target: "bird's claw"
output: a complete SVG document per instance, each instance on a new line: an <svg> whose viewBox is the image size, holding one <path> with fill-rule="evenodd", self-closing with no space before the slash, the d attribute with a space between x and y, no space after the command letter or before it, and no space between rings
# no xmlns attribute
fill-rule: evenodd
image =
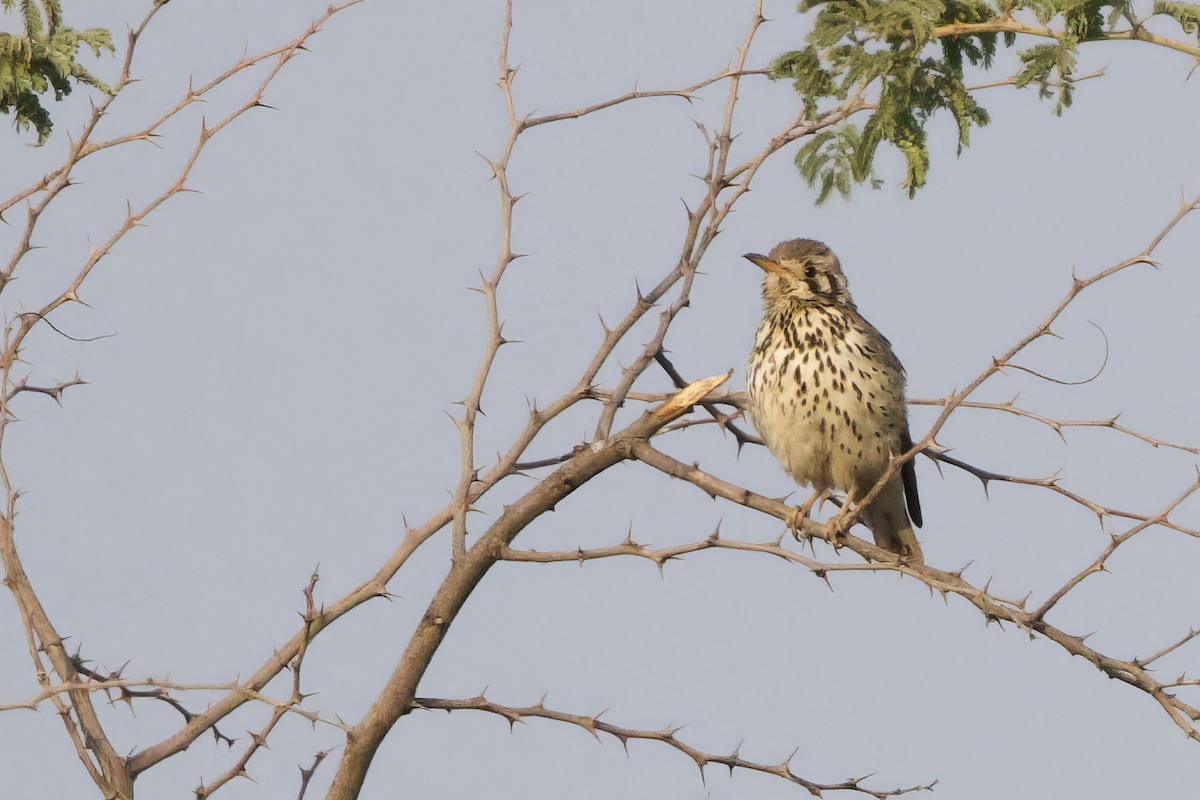
<svg viewBox="0 0 1200 800"><path fill-rule="evenodd" d="M803 534L801 523L802 519L799 508L793 508L788 514L785 521L788 529L791 534L796 541L800 541Z"/></svg>
<svg viewBox="0 0 1200 800"><path fill-rule="evenodd" d="M841 538L844 537L849 527L846 523L847 511L844 509L825 523L826 532L830 543L836 552L839 551L842 545Z"/></svg>
<svg viewBox="0 0 1200 800"><path fill-rule="evenodd" d="M798 542L805 541L812 547L812 534L803 527L802 522L809 519L811 511L814 505L825 500L828 496L828 490L816 492L802 504L792 510L787 519L788 527L794 539Z"/></svg>
<svg viewBox="0 0 1200 800"><path fill-rule="evenodd" d="M810 533L803 527L802 522L808 518L807 509L802 506L792 509L786 521L790 532L793 537L797 542L806 541L811 544L812 537Z"/></svg>

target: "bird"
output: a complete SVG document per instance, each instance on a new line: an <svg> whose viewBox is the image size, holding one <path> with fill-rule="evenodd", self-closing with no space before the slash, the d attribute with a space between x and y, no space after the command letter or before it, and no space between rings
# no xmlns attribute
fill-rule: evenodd
<svg viewBox="0 0 1200 800"><path fill-rule="evenodd" d="M743 256L763 270L764 313L747 366L748 414L767 447L796 482L813 486L814 494L796 510L790 524L795 535L816 502L825 500L834 488L847 494L847 503L826 525L836 548L850 508L866 497L889 467L892 459L912 449L905 397L905 371L887 339L859 313L851 297L839 259L824 242L803 238L781 242L766 256L751 252ZM878 546L909 560L923 561L923 553L912 527L923 525L914 465L910 458L859 514Z"/></svg>

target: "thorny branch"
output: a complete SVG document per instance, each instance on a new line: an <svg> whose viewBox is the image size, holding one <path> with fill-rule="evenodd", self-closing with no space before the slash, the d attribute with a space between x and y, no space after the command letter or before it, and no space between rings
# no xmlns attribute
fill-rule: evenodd
<svg viewBox="0 0 1200 800"><path fill-rule="evenodd" d="M992 363L975 377L963 390L953 393L942 402L942 411L924 437L907 452L894 458L875 486L845 518L847 525L857 522L862 508L870 504L905 463L924 451L940 448L935 439L953 413L977 390L990 379L1013 365L1013 360L1032 343L1045 336L1057 336L1051 328L1069 305L1091 286L1136 265L1156 266L1151 257L1158 246L1183 219L1200 206L1200 196L1190 201L1182 200L1176 214L1140 253L1100 271L1085 279L1073 274L1071 287L1047 317L1001 356L992 358Z"/></svg>
<svg viewBox="0 0 1200 800"><path fill-rule="evenodd" d="M106 676L100 673L80 671L82 675L95 674L97 677L71 684L58 683L23 701L0 705L0 712L18 710L35 710L43 703L55 696L80 690L96 693L105 693L111 706L121 701L130 705L136 701L147 699L165 701L188 719L197 715L171 696L169 692L237 692L245 695L246 699L271 708L285 708L288 713L301 717L314 725L330 726L344 731L347 727L344 723L323 716L318 712L307 710L295 704L291 699L279 700L259 692L247 689L236 681L216 684L177 683L167 679L151 677L133 678ZM214 738L229 745L236 740L219 733ZM140 691L138 687L149 687L148 691Z"/></svg>
<svg viewBox="0 0 1200 800"><path fill-rule="evenodd" d="M699 265L735 204L748 190L761 165L789 144L872 108L860 87L835 111L812 121L801 114L746 160L733 161L734 115L741 80L768 73L745 68L751 44L764 20L760 1L731 68L683 89L631 92L575 110L538 116L519 115L512 88L518 71L508 62L513 6L508 2L501 40L498 83L505 105L509 131L498 158L485 159L498 186L501 243L495 264L480 285L488 323L482 356L456 425L460 435L460 471L451 503L417 527L406 527L402 541L374 575L334 604L314 603L315 574L307 589L302 628L248 679L206 688L226 693L201 714L185 711L185 725L167 739L123 759L107 741L89 698L97 691L116 691L129 701L140 684L166 690L171 684L80 673L38 601L16 555L12 527L18 496L0 462L0 479L8 494L0 531L7 583L17 598L41 691L34 700L1 708L33 707L47 700L55 704L88 774L111 797L131 797L133 777L182 750L246 702L266 703L273 712L229 771L195 791L202 799L239 776L281 719L289 713L338 727L347 733L347 745L329 798L355 797L379 743L399 718L414 708L476 709L517 721L525 717L547 718L628 739L656 740L690 756L701 768L710 763L774 774L816 792L850 790L881 798L929 788L933 785L880 792L862 787L859 781L817 785L792 773L787 762L772 766L701 752L677 740L674 730L638 731L541 707L509 708L478 697L459 701L413 699L420 679L465 599L496 561L579 561L634 555L662 565L688 553L719 549L759 552L795 563L827 581L829 572L894 571L915 578L941 594L962 596L990 620L1006 620L1092 662L1100 670L1151 695L1189 736L1197 740L1198 711L1166 690L1197 684L1185 677L1164 684L1151 677L1148 666L1196 638L1194 631L1147 659L1122 661L1102 654L1047 622L1045 617L1079 582L1101 570L1114 550L1141 531L1158 526L1198 535L1168 519L1176 507L1200 487L1196 483L1156 514L1140 515L1107 508L1060 488L1055 479L1024 479L985 471L944 455L934 439L957 408L987 409L1024 416L1061 432L1067 427L1106 427L1154 445L1196 453L1197 449L1154 439L1109 421L1056 421L1008 404L987 404L967 399L1033 341L1048 334L1059 315L1085 288L1128 267L1148 262L1158 244L1199 201L1183 204L1178 215L1141 254L1074 284L1059 306L1036 328L962 390L942 400L916 402L943 407L929 434L893 463L879 486L919 451L969 470L982 480L1004 480L1052 489L1104 516L1130 519L1137 524L1113 538L1102 554L1032 612L1025 601L1000 598L965 581L959 572L944 572L924 564L904 562L853 535L844 544L864 562L821 562L784 547L781 540L762 543L725 540L716 533L694 543L655 549L627 539L613 547L542 552L512 549L511 544L526 525L595 475L620 461L634 459L717 496L784 520L792 509L660 453L648 441L698 403L742 445L759 440L733 425L719 406L744 407L740 393L714 393L724 376L689 384L667 360L662 347L672 323L687 306ZM526 423L491 467L477 466L474 440L485 391L505 339L498 293L509 266L520 257L513 245L513 211L521 197L510 186L508 167L521 135L530 128L588 116L625 103L660 98L696 99L700 90L726 84L724 115L714 130L701 126L707 147L703 187L688 209L678 259L648 291L640 291L626 315L605 333L577 382L543 410L532 404ZM188 89L181 100L139 131L93 143L94 129L108 107L129 83L135 46L161 3L131 32L125 62L112 96L101 99L62 166L0 205L0 215L24 200L30 205L17 248L0 275L2 293L31 245L41 213L71 183L74 166L91 154L136 141L152 141L167 121L240 72L275 58L276 64L249 100L212 127L204 125L189 159L171 187L140 209L128 208L125 221L107 241L94 248L69 288L37 311L17 316L5 326L2 363L5 387L0 404L0 446L14 400L23 393L42 393L56 400L80 379L39 387L13 372L27 334L63 304L80 301L79 286L119 240L185 186L194 163L213 136L260 102L272 79L332 15L360 1L333 6L295 41L241 61L202 87ZM357 726L331 721L301 707L300 668L309 645L329 624L370 599L389 596L388 585L414 552L449 525L452 566L394 672L368 715ZM600 403L594 437L561 456L522 461L541 432L565 411L586 400ZM559 467L469 542L468 516L476 503L501 482L527 469ZM595 379L633 327L663 302L655 332L611 389L597 388ZM633 391L653 361L659 363L680 391L671 395ZM282 702L267 698L261 690L285 668L293 671L292 695ZM618 412L627 401L662 404L613 434ZM302 773L301 798L326 750ZM828 539L823 524L808 522L805 533ZM53 680L44 667L43 656L57 675Z"/></svg>
<svg viewBox="0 0 1200 800"><path fill-rule="evenodd" d="M1115 420L1071 423L1057 421L1005 404L977 403L966 399L991 377L1000 372L1030 343L1053 333L1052 326L1069 304L1089 287L1136 264L1150 264L1154 250L1186 215L1200 207L1200 198L1182 202L1176 214L1142 252L1084 279L1075 276L1068 292L1044 320L1001 357L995 358L965 389L939 401L916 401L921 404L939 405L944 409L927 434L908 453L894 459L890 469L852 515L869 503L901 464L921 452L970 471L983 481L1002 480L1047 488L1089 508L1100 517L1128 518L1136 523L1121 534L1113 534L1100 554L1032 611L1026 609L1025 600L1004 600L989 594L986 584L981 590L965 582L959 573L946 573L920 563L896 562L895 556L855 538L849 548L871 561L883 561L944 594L958 594L974 604L990 619L1011 621L1031 634L1041 634L1075 655L1081 655L1110 676L1137 687L1155 699L1187 736L1200 742L1200 711L1166 690L1193 684L1184 680L1164 684L1150 676L1145 665L1189 642L1197 635L1193 632L1149 659L1124 661L1106 656L1084 645L1085 636L1072 636L1046 623L1045 615L1086 578L1105 570L1105 565L1116 549L1143 531L1158 526L1196 536L1198 532L1171 522L1170 515L1200 488L1200 475L1177 498L1152 515L1135 514L1105 507L1060 487L1056 478L1024 479L981 470L944 454L934 439L954 410L963 406L1002 411L1034 419L1060 432L1064 427L1105 427L1159 447L1168 446L1190 452L1191 448L1170 444L1117 425ZM786 520L786 504L766 498L673 459L644 442L634 446L634 457L673 477L689 481L708 493ZM805 533L818 538L829 539L822 524L806 520ZM646 555L625 545L608 554Z"/></svg>
<svg viewBox="0 0 1200 800"><path fill-rule="evenodd" d="M1093 420L1057 420L1015 405L1015 400L1003 403L992 403L973 401L965 401L959 404L959 408L980 409L997 411L1032 420L1050 428L1065 441L1064 430L1070 428L1107 428L1139 440L1157 448L1174 449L1200 456L1200 448L1171 442L1153 437L1134 430L1122 425L1118 422L1119 414L1107 419ZM945 406L946 399L908 399L909 405L936 406Z"/></svg>
<svg viewBox="0 0 1200 800"><path fill-rule="evenodd" d="M957 22L933 28L931 38L936 39L994 33L1019 34L1059 40L1071 34L1042 26L1031 25L1020 22L1006 12L1003 16L984 22L971 23ZM1107 31L1098 36L1096 40L1123 41L1143 41L1200 58L1200 47L1152 33L1138 22L1128 30Z"/></svg>
<svg viewBox="0 0 1200 800"><path fill-rule="evenodd" d="M26 218L13 251L0 272L0 294L8 289L24 257L34 250L33 237L45 210L73 183L72 174L79 163L95 153L135 141L150 141L161 125L235 75L260 63L275 61L249 98L213 125L203 121L195 144L174 182L140 209L128 204L124 221L104 242L93 247L76 274L59 294L36 310L17 314L5 321L0 352L0 370L5 388L0 394L0 448L10 423L16 419L11 405L22 393L43 393L58 401L65 389L85 382L77 379L42 388L28 383L28 374L15 374L28 335L42 323L54 327L49 317L67 303L82 303L79 290L96 267L129 232L145 224L145 220L172 197L191 190L185 184L199 157L214 137L251 109L261 106L264 92L287 63L300 52L328 19L362 0L350 0L339 5L330 5L307 29L286 45L241 60L230 69L199 89L190 87L183 100L142 131L94 144L93 134L109 109L135 81L131 70L139 43L150 23L167 4L155 2L138 25L130 30L121 71L108 94L95 103L78 136L71 142L64 164L33 185L0 204L0 214L23 201L27 201ZM107 737L92 701L91 690L81 679L81 663L66 651L61 638L34 590L15 547L14 529L19 493L10 480L6 464L0 458L0 481L7 502L0 518L0 558L4 566L4 582L16 600L39 685L56 708L81 761L94 783L109 798L132 798L136 759L119 754ZM52 679L44 664L44 657L56 677ZM73 687L61 692L55 689L59 686ZM172 702L187 717L189 712Z"/></svg>
<svg viewBox="0 0 1200 800"><path fill-rule="evenodd" d="M290 713L299 713L309 719L315 726L319 716L302 710L300 706L306 696L301 690L301 671L304 659L319 613L314 600L314 590L319 579L318 573L314 572L304 590L305 608L303 619L307 633L298 653L286 665L292 674L292 694L285 702L275 703L269 720L256 732L250 732L250 742L234 764L213 782L209 784L202 783L193 791L197 800L206 800L227 783L238 777L249 777L247 767L250 761L266 744L269 736L283 718ZM313 772L326 755L319 753L308 775L301 767L302 783L300 794L302 798Z"/></svg>
<svg viewBox="0 0 1200 800"><path fill-rule="evenodd" d="M324 750L315 754L312 764L307 768L300 767L301 779L301 783L298 795L298 800L304 800L310 782L317 769L324 760L332 751L328 750Z"/></svg>
<svg viewBox="0 0 1200 800"><path fill-rule="evenodd" d="M1186 735L1200 742L1200 732L1195 723L1200 722L1200 711L1166 690L1175 685L1157 681L1143 663L1106 656L1085 644L1089 635L1072 635L1048 623L1044 618L1045 610L1030 611L1026 609L1027 598L1007 599L991 594L987 583L980 589L962 578L965 568L956 572L946 572L922 563L900 560L893 554L855 536L847 536L844 546L867 560L915 578L944 596L955 595L963 598L980 610L988 621L1008 621L1032 635L1040 635L1054 642L1071 654L1083 657L1111 678L1123 681L1153 697ZM632 454L634 458L670 476L693 484L712 497L719 497L785 521L791 518L792 510L786 503L763 496L714 476L693 465L687 465L655 449L647 441L632 444ZM804 529L808 535L829 541L830 537L823 524L808 520ZM1182 497L1161 511L1159 516L1163 518L1181 501ZM1135 526L1126 536L1125 540L1145 528ZM1198 488L1193 486L1184 495L1190 494Z"/></svg>
<svg viewBox="0 0 1200 800"><path fill-rule="evenodd" d="M512 210L517 198L509 186L507 164L520 133L527 127L516 113L512 89L516 71L508 64L508 42L512 27L512 5L508 2L502 36L499 81L509 121L509 135L500 159L488 161L499 186L501 198L501 250L494 273L483 284L489 331L482 358L461 419L456 420L462 444L460 476L452 506L454 567L424 616L429 628L420 627L379 700L351 735L329 797L352 797L361 785L378 743L407 707L417 684L451 620L475 583L500 555L490 552L499 536L510 541L517 532L507 518L514 505L469 548L466 520L473 503L503 479L516 473L526 448L550 421L592 394L595 377L633 326L673 290L674 298L660 316L657 331L636 360L624 370L611 396L605 400L592 443L574 450L569 458L535 463L560 466L555 475L576 472L600 454L625 453L623 438L610 433L619 407L637 379L653 361L674 318L686 306L698 264L737 200L749 189L750 182L765 160L794 140L836 124L861 108L861 92L853 94L840 108L812 122L800 116L755 155L734 167L727 166L732 146L733 113L749 47L763 20L759 3L732 69L721 74L730 86L719 134L708 138L709 155L703 193L694 208L687 208L687 226L677 265L647 292L639 291L633 307L615 327L605 329L601 343L576 385L543 410L533 404L527 424L492 468L480 472L474 457L474 428L485 387L503 340L499 321L497 289L507 267L515 257L511 245ZM521 499L541 505L531 519L554 507L543 495L550 476ZM573 118L612 106L604 103L567 115ZM637 92L625 97L639 100Z"/></svg>
<svg viewBox="0 0 1200 800"><path fill-rule="evenodd" d="M990 482L994 481L1041 488L1066 498L1094 513L1102 524L1106 516L1125 519L1140 523L1150 523L1190 536L1200 538L1200 531L1180 525L1168 519L1153 515L1128 511L1103 505L1064 487L1059 484L1060 478L1057 474L1049 477L1025 477L1000 473L984 469L931 448L922 453L936 462L949 464L965 471L979 479L986 493Z"/></svg>
<svg viewBox="0 0 1200 800"><path fill-rule="evenodd" d="M636 556L654 562L661 571L667 562L678 559L687 554L713 549L725 549L770 554L788 562L803 566L824 580L827 572L842 571L886 571L892 568L887 565L874 563L818 562L782 545L782 535L770 542L746 542L721 538L718 528L705 538L691 543L656 549L634 541L630 532L622 543L608 547L557 551L517 550L507 547L502 549L501 560L532 563L582 562L619 556Z"/></svg>
<svg viewBox="0 0 1200 800"><path fill-rule="evenodd" d="M721 428L732 433L738 444L739 449L746 444L762 444L761 439L744 431L732 422L741 413L741 409L732 414L725 414L718 409L719 402L715 400L710 402L706 401L701 405ZM661 349L655 356L655 360L670 378L677 389L686 386L687 382L667 357Z"/></svg>
<svg viewBox="0 0 1200 800"><path fill-rule="evenodd" d="M750 761L740 755L740 745L727 755L704 752L687 744L677 736L682 727L672 726L654 730L641 730L623 727L600 719L604 712L589 716L573 714L546 708L542 702L526 707L513 707L497 704L480 695L472 698L455 700L426 698L415 698L412 709L453 711L470 710L486 712L504 718L512 726L532 718L544 719L579 727L599 740L599 733L609 734L620 741L627 753L630 741L656 742L668 746L689 757L703 774L706 766L713 765L724 766L732 772L737 769L774 775L804 788L814 797L821 797L826 792L842 791L858 793L881 799L933 789L936 781L928 785L886 790L872 789L862 784L869 776L827 784L813 782L791 771L790 763L798 750L793 751L784 761L774 764Z"/></svg>

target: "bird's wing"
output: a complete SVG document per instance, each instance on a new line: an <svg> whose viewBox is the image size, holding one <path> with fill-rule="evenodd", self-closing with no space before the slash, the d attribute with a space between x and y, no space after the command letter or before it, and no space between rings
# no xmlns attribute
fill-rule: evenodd
<svg viewBox="0 0 1200 800"><path fill-rule="evenodd" d="M892 368L896 379L891 382L891 389L900 407L905 408L904 368L892 349L889 341L861 315L857 315L860 323L866 330L874 332L879 349L874 354ZM922 519L914 461L910 460L902 466L901 473L909 515L913 524L918 528L922 526ZM900 437L900 450L905 453L912 448L913 444L905 415Z"/></svg>
<svg viewBox="0 0 1200 800"><path fill-rule="evenodd" d="M901 474L909 515L912 522L918 528L922 527L923 520L920 505L915 468L915 461L911 459L903 464ZM906 421L901 433L900 443L902 450L906 452L912 448L913 444L907 423Z"/></svg>
<svg viewBox="0 0 1200 800"><path fill-rule="evenodd" d="M869 348L869 353L876 356L899 375L903 375L905 371L903 365L893 351L889 340L858 312L854 310L853 315L858 325L865 331L872 335L867 337L867 342L876 346ZM897 388L902 395L903 392L903 383Z"/></svg>

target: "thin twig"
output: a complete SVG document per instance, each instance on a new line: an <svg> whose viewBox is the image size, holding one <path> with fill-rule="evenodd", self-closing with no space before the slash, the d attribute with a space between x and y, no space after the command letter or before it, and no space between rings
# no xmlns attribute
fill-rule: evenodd
<svg viewBox="0 0 1200 800"><path fill-rule="evenodd" d="M531 718L544 719L576 726L598 739L601 731L619 740L628 752L629 741L652 741L668 746L689 757L704 776L704 768L710 764L728 768L731 773L736 769L773 775L804 788L815 797L823 796L824 792L843 791L864 794L881 800L885 798L932 790L937 780L929 784L888 790L872 789L862 784L873 775L848 779L838 783L819 783L802 777L791 770L790 763L798 750L776 765L751 761L740 756L740 746L727 755L704 752L687 744L676 736L683 726L669 726L655 730L640 730L619 726L600 719L604 712L593 715L577 715L546 708L541 702L533 706L521 707L504 706L493 702L481 695L473 698L454 700L427 698L415 698L412 704L412 709L453 711L476 710L503 717L512 726Z"/></svg>
<svg viewBox="0 0 1200 800"><path fill-rule="evenodd" d="M991 403L975 401L964 401L958 405L963 408L999 411L1035 421L1052 429L1062 438L1062 431L1067 428L1107 428L1139 440L1157 448L1174 449L1200 456L1200 447L1194 447L1155 438L1126 427L1118 423L1119 415L1106 419L1092 420L1059 420L1025 409L1015 406L1014 401L1003 403ZM929 406L945 406L946 399L911 399L907 400L910 405Z"/></svg>
<svg viewBox="0 0 1200 800"><path fill-rule="evenodd" d="M1084 658L1110 677L1126 683L1150 695L1189 738L1200 742L1200 732L1195 723L1200 721L1200 711L1166 690L1167 685L1156 680L1143 664L1110 657L1086 645L1087 636L1071 635L1047 622L1043 610L1031 612L1025 609L1026 599L1005 599L990 593L988 585L978 588L962 578L963 571L946 572L922 563L909 560L897 560L897 555L853 535L843 534L837 538L840 545L864 558L916 579L944 596L953 595L961 597L979 609L987 621L1008 621L1033 636L1040 635L1053 642L1071 654ZM788 522L793 518L793 509L782 501L765 497L703 471L698 466L685 464L653 448L647 441L630 444L632 457L668 475L691 483L713 497L719 497ZM806 535L830 541L830 536L825 526L811 520L802 520ZM1182 497L1163 511L1164 516Z"/></svg>

